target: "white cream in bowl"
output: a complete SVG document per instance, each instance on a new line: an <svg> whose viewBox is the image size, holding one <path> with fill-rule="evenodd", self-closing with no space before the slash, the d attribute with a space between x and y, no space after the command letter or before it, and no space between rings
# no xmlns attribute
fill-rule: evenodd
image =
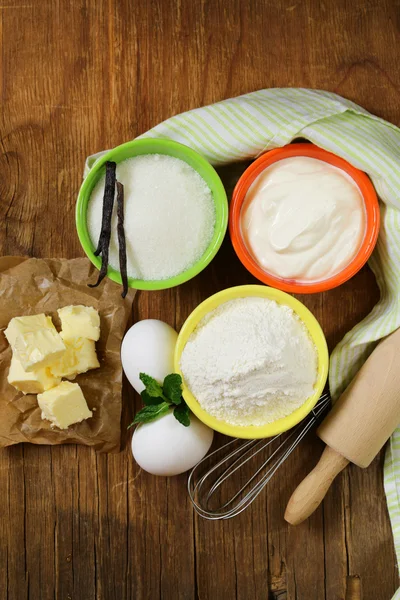
<svg viewBox="0 0 400 600"><path fill-rule="evenodd" d="M299 156L280 160L265 169L256 179L247 192L241 215L242 235L249 251L261 267L267 272L278 277L303 282L316 282L328 279L343 270L357 254L362 244L366 229L366 212L363 197L357 184L345 171L318 159Z"/></svg>

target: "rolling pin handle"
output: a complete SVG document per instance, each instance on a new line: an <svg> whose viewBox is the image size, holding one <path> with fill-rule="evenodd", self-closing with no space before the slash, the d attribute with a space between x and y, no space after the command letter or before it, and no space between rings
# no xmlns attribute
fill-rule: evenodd
<svg viewBox="0 0 400 600"><path fill-rule="evenodd" d="M321 503L335 477L348 465L349 461L344 457L331 448L327 446L324 451L317 465L299 485L293 493L288 503L284 517L287 522L293 525L299 524L309 517Z"/></svg>

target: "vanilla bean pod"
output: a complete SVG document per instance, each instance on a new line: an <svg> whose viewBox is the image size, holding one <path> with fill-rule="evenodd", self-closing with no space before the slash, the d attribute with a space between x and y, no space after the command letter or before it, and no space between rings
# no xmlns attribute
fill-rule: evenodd
<svg viewBox="0 0 400 600"><path fill-rule="evenodd" d="M94 254L96 256L101 255L102 261L101 268L99 272L98 281L94 284L88 284L89 287L97 287L107 274L109 254L109 248L111 236L111 224L115 193L116 179L116 162L107 161L106 164L106 169L105 186L103 200L102 225L97 248Z"/></svg>
<svg viewBox="0 0 400 600"><path fill-rule="evenodd" d="M117 228L119 248L119 258L120 270L123 287L122 297L125 298L128 292L127 260L126 241L124 227L124 186L119 182L117 182L117 213L118 221Z"/></svg>

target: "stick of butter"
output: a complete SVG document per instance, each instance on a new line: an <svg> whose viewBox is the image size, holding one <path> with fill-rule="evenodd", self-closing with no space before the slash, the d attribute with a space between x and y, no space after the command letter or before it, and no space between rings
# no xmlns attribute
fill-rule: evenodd
<svg viewBox="0 0 400 600"><path fill-rule="evenodd" d="M100 318L97 310L90 306L78 305L74 305L70 306L66 306L57 310L61 321L63 338L64 340L72 338L81 337L96 341L100 338Z"/></svg>
<svg viewBox="0 0 400 600"><path fill-rule="evenodd" d="M23 366L24 370L28 372L46 367L62 356L66 350L65 345L60 335L54 327L52 329L48 328L39 329L34 331L29 331L22 333L16 337L13 349L14 353Z"/></svg>
<svg viewBox="0 0 400 600"><path fill-rule="evenodd" d="M92 417L92 413L89 409L82 391L78 384L64 381L57 386L37 396L39 406L42 411L42 419L48 420L61 429L66 429L71 425Z"/></svg>
<svg viewBox="0 0 400 600"><path fill-rule="evenodd" d="M26 372L14 354L11 360L8 377L8 382L18 390L26 394L36 394L41 393L57 385L61 382L61 378L53 375L48 367L30 372Z"/></svg>
<svg viewBox="0 0 400 600"><path fill-rule="evenodd" d="M19 335L43 329L54 329L51 317L47 316L43 313L41 314L27 316L15 317L11 319L4 333L11 347L14 347L16 340Z"/></svg>
<svg viewBox="0 0 400 600"><path fill-rule="evenodd" d="M5 332L5 335L11 346L14 353L25 371L29 372L35 369L43 368L61 356L65 351L65 346L60 336L52 323L51 317L47 317L43 314L17 317L11 319Z"/></svg>
<svg viewBox="0 0 400 600"><path fill-rule="evenodd" d="M66 352L55 362L49 367L53 375L59 377L64 377L73 379L78 374L87 372L88 370L100 367L100 365L96 355L95 342L90 339L79 337L65 339L62 331L61 336L64 341L66 348Z"/></svg>

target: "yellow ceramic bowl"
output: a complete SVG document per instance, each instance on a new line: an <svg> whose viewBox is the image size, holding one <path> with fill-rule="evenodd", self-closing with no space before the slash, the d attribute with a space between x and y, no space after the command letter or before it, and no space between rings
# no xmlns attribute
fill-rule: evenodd
<svg viewBox="0 0 400 600"><path fill-rule="evenodd" d="M192 411L200 420L213 429L229 436L248 439L265 438L279 434L293 427L309 414L317 402L325 386L328 374L329 358L327 346L324 334L318 322L311 312L299 301L288 294L276 289L260 285L246 285L226 289L210 297L199 305L188 317L179 334L175 350L175 372L180 373L183 379L183 397ZM314 394L299 408L287 416L264 426L235 426L217 419L206 412L186 386L180 367L180 359L184 348L191 334L203 317L221 304L233 299L242 297L260 297L269 299L290 307L296 313L306 326L316 346L318 355L318 374Z"/></svg>

